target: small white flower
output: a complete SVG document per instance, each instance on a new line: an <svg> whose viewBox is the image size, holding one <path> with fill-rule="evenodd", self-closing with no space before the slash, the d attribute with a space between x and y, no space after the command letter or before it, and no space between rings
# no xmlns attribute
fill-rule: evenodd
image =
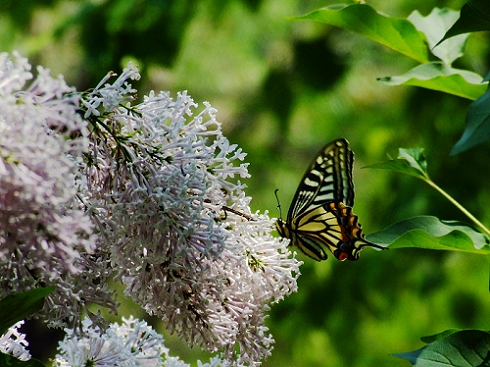
<svg viewBox="0 0 490 367"><path fill-rule="evenodd" d="M20 321L10 327L8 331L0 337L0 352L4 353L9 354L23 361L28 361L31 357L29 351L25 348L28 346L28 342L25 339L25 335L19 332L18 328L24 324L24 321Z"/></svg>

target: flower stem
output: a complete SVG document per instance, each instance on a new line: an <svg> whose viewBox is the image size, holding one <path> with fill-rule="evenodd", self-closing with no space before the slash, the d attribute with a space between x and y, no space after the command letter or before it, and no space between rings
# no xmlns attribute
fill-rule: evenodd
<svg viewBox="0 0 490 367"><path fill-rule="evenodd" d="M475 217L460 204L447 193L433 182L433 181L427 178L428 179L424 179L428 184L438 191L460 210L472 221L479 227L489 236L490 236L490 230L488 229Z"/></svg>

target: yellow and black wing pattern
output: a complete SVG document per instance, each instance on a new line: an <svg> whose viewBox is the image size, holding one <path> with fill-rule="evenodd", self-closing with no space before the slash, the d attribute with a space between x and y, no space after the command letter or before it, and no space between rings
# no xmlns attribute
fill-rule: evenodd
<svg viewBox="0 0 490 367"><path fill-rule="evenodd" d="M292 245L298 246L305 254L318 261L327 260L327 255L324 249L328 248L338 260L357 260L362 249L367 246L383 248L366 240L357 217L353 212L354 196L353 172L354 153L350 150L348 141L344 139L338 139L328 144L321 150L304 175L294 197L285 222L281 218L275 223L281 236L290 239Z"/></svg>

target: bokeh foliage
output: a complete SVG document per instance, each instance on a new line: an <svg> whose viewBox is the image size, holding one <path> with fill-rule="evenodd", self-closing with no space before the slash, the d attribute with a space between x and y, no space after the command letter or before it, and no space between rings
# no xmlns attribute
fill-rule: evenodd
<svg viewBox="0 0 490 367"><path fill-rule="evenodd" d="M348 138L355 153L356 212L367 233L380 230L398 221L418 215L432 215L442 219L468 221L461 213L439 194L417 179L389 171L365 170L361 167L385 160L387 152L394 156L399 148L424 147L431 178L485 224L490 226L490 195L486 176L490 146L486 143L451 158L449 153L461 134L470 101L438 92L407 86L390 87L377 82L375 78L402 74L415 65L411 60L346 30L309 22L293 23L286 19L335 3L334 1L254 0L111 0L73 1L37 0L25 1L3 0L0 10L0 51L18 50L36 64L48 67L80 90L94 86L108 70L120 71L130 59L139 64L143 77L136 87L144 94L151 89L177 91L185 89L199 102L206 100L219 110L218 116L229 138L249 153L251 179L247 181L253 210L268 210L272 216L277 216L274 190L278 188L284 215L305 168L321 146L338 137ZM414 249L396 249L380 252L366 249L357 263L339 263L333 257L320 264L306 258L299 281L299 292L272 308L269 326L276 340L275 351L263 366L391 366L407 366L408 362L388 355L420 348L423 344L418 338L453 328L489 329L488 259L478 255ZM405 19L414 9L426 16L435 6L461 9L465 1L402 0L393 2L367 1L375 10ZM455 67L471 69L485 76L489 63L489 37L485 32L470 35L465 56L455 62ZM171 339L170 348L177 348L188 361L200 355ZM142 312L135 306L125 305L132 314Z"/></svg>

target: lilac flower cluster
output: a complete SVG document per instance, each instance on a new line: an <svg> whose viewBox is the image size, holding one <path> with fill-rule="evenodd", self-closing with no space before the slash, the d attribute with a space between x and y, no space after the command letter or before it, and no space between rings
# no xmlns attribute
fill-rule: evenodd
<svg viewBox="0 0 490 367"><path fill-rule="evenodd" d="M143 321L139 321L132 318L127 319L123 318L122 324L112 323L104 333L92 327L92 321L87 318L82 322L84 334L80 335L72 329L68 329L64 340L60 342L59 347L60 352L56 357L53 365L57 367L81 367L89 365L94 366L118 366L122 367L143 366L161 366L164 357L168 357L168 349L164 347L162 337Z"/></svg>
<svg viewBox="0 0 490 367"><path fill-rule="evenodd" d="M126 285L125 295L140 304L148 313L164 320L169 331L176 333L190 344L221 354L208 365L259 365L272 349L273 339L264 323L268 306L295 291L301 263L292 256L285 241L272 236L273 222L266 214L252 213L241 180L249 177L244 153L223 135L214 109L206 102L201 110L186 92L179 93L174 100L168 92L150 93L138 104L136 91L129 82L140 79L137 69L130 65L120 76L110 73L92 90L78 94L43 69L28 89L22 90L31 76L28 62L17 55L14 62L6 54L0 57L0 226L1 295L13 293L43 285L57 284L57 289L47 300L43 314L52 326L73 326L61 346L58 366L76 366L94 358L94 350L112 353L119 358L130 358L113 330L100 317L89 312L86 305L93 303L116 311L115 294L106 287L110 278ZM132 319L126 322L126 340L141 325ZM76 333L83 310L91 319L83 322L84 334ZM186 365L167 356L164 365ZM99 329L107 339L97 339L91 329Z"/></svg>
<svg viewBox="0 0 490 367"><path fill-rule="evenodd" d="M79 98L74 89L67 86L61 77L56 79L51 77L48 70L38 67L35 80L30 70L30 66L26 59L15 53L13 59L3 52L0 56L0 280L0 297L42 286L57 285L56 290L48 297L44 310L44 318L50 326L65 326L67 319L71 319L85 309L82 291L100 305L114 309L115 305L110 293L95 287L93 281L98 275L91 270L98 272L95 262L86 256L95 250L92 221L80 205L74 183L78 173L77 164L82 163L82 154L88 150L88 132L87 125L78 114Z"/></svg>

